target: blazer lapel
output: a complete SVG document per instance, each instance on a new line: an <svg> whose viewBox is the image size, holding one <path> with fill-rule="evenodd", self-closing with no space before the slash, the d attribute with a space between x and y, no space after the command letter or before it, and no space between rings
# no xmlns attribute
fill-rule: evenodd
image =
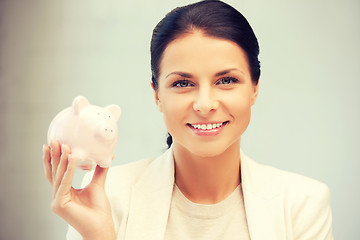
<svg viewBox="0 0 360 240"><path fill-rule="evenodd" d="M132 188L131 202L126 231L126 240L162 240L165 234L174 183L174 163L171 148L161 156L153 161L149 166L139 181ZM258 164L249 158L241 151L241 175L244 200L246 214L250 236L252 240L279 240L286 239L285 223L284 214L283 192L274 185L271 176L262 165Z"/></svg>
<svg viewBox="0 0 360 240"><path fill-rule="evenodd" d="M148 167L146 171L136 185L132 187L131 203L127 226L126 233L126 239L132 240L136 240L140 239L145 240L159 240L164 238L170 206L174 182L174 163L171 149L170 149L160 157L154 160Z"/></svg>
<svg viewBox="0 0 360 240"><path fill-rule="evenodd" d="M272 179L267 173L269 171L263 171L262 165L256 163L241 152L241 172L242 184L246 214L250 236L251 240L261 240L265 239L270 240L279 240L286 239L286 234L285 227L283 195L282 191L274 186Z"/></svg>

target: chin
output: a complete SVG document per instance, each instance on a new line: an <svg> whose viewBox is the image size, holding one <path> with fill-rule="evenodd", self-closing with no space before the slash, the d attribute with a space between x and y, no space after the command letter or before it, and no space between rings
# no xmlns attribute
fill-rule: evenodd
<svg viewBox="0 0 360 240"><path fill-rule="evenodd" d="M199 157L206 158L216 157L221 155L226 152L227 148L228 150L230 146L221 146L223 145L216 143L218 144L198 144L197 147L190 147L186 149L192 154Z"/></svg>
<svg viewBox="0 0 360 240"><path fill-rule="evenodd" d="M221 153L224 151L215 151L212 149L213 150L206 149L208 150L200 151L197 150L195 151L190 152L196 156L203 158L208 158L215 157L221 155Z"/></svg>

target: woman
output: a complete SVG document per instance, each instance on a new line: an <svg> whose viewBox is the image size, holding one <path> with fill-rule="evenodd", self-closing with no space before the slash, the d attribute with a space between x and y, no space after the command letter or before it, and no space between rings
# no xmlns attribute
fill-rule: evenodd
<svg viewBox="0 0 360 240"><path fill-rule="evenodd" d="M247 157L240 149L240 140L250 121L251 109L257 98L260 67L258 59L259 49L256 37L246 19L236 10L221 1L203 1L173 10L154 28L151 44L152 83L157 106L162 113L169 133L169 149L162 156L108 169L97 167L93 175L86 175L83 189L75 190L71 186L77 160L71 157L71 148L53 141L49 146L44 146L44 163L46 175L54 190L52 205L53 211L67 221L71 226L67 235L68 239L277 239L332 239L331 220L328 188L323 184L311 179L258 164Z"/></svg>

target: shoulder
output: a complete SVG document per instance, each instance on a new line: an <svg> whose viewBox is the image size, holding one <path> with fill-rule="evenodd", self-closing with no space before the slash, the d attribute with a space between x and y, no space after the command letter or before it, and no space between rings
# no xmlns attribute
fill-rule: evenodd
<svg viewBox="0 0 360 240"><path fill-rule="evenodd" d="M246 156L244 156L244 164L242 163L243 184L245 185L244 189L248 192L250 192L264 199L270 199L278 197L282 198L285 208L293 215L297 215L298 213L312 215L314 210L321 211L327 209L330 205L330 191L326 184L314 179L295 173L278 169L274 167L258 163Z"/></svg>
<svg viewBox="0 0 360 240"><path fill-rule="evenodd" d="M262 164L257 163L246 157L245 164L244 181L248 181L246 184L246 191L251 192L264 199L278 199L282 202L284 214L291 224L295 239L332 239L332 217L330 205L330 192L327 185L319 181L299 174L286 171Z"/></svg>
<svg viewBox="0 0 360 240"><path fill-rule="evenodd" d="M295 173L260 164L260 167L265 175L267 175L269 183L280 190L284 198L284 202L291 206L291 210L293 215L302 214L307 214L312 215L316 210L320 211L324 208L328 207L330 203L330 192L328 186L324 183L312 178ZM308 209L310 212L306 213L304 209Z"/></svg>
<svg viewBox="0 0 360 240"><path fill-rule="evenodd" d="M149 158L147 159L137 160L137 161L117 166L111 167L109 169L106 181L105 186L106 191L109 197L114 196L127 196L131 193L131 188L138 182L139 182L144 175L144 173L148 171L149 167L157 158Z"/></svg>
<svg viewBox="0 0 360 240"><path fill-rule="evenodd" d="M121 165L115 166L110 167L106 177L105 189L110 201L128 202L131 193L131 189L142 177L144 173L148 168L157 158L150 158L146 159L138 160L137 161ZM82 183L82 187L84 187L91 181L94 171L89 171L84 177Z"/></svg>
<svg viewBox="0 0 360 240"><path fill-rule="evenodd" d="M144 159L129 163L112 167L110 167L107 178L107 182L108 184L117 183L120 181L125 184L130 184L136 182L141 176L144 171L146 171L147 167L156 159L154 158L147 158L149 159Z"/></svg>
<svg viewBox="0 0 360 240"><path fill-rule="evenodd" d="M302 196L304 199L308 196L317 196L319 195L324 196L329 195L329 190L326 184L312 178L295 173L283 170L270 166L258 163L247 157L246 158L245 168L246 173L244 173L247 177L250 182L252 188L254 188L266 194L275 195L282 193L287 194L291 196L297 197Z"/></svg>
<svg viewBox="0 0 360 240"><path fill-rule="evenodd" d="M146 172L148 168L157 158L149 158L141 160L117 166L113 166L109 168L106 179L105 186L105 190L110 203L112 209L113 219L116 227L117 227L116 231L125 230L123 229L118 229L127 224L120 224L125 221L126 222L128 211L130 207L131 198L132 186L137 183L145 171ZM82 239L78 232L69 225L69 229L67 235L67 239ZM94 171L89 171L91 172L86 173L83 179L82 183L82 187L84 187L91 181Z"/></svg>
<svg viewBox="0 0 360 240"><path fill-rule="evenodd" d="M131 194L131 189L134 187L140 187L144 189L149 189L149 191L160 188L173 182L174 167L171 149L169 149L161 155L155 158L150 158L112 167L111 166L107 174L105 185L105 189L109 197L112 195L123 196L125 197ZM82 187L86 186L91 181L94 171L93 171L86 174L83 180Z"/></svg>

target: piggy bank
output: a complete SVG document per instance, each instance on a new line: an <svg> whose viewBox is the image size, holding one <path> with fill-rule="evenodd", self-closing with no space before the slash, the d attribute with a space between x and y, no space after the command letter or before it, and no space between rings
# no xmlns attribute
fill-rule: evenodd
<svg viewBox="0 0 360 240"><path fill-rule="evenodd" d="M51 140L56 140L63 144L68 144L71 148L71 153L73 157L77 158L78 165L81 169L88 170L92 169L93 163L105 168L109 167L112 161L118 137L118 133L117 122L121 114L121 110L119 106L115 105L110 105L106 107L102 107L91 105L87 99L83 96L79 96L74 99L71 107L65 109L55 116L49 127L47 137L49 144Z"/></svg>

